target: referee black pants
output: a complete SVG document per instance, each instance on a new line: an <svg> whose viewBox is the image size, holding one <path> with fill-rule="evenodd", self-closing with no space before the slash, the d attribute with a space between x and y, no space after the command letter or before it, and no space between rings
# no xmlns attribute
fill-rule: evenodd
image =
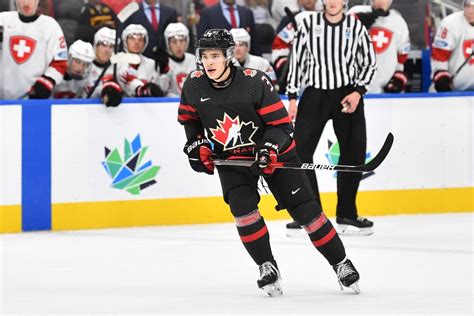
<svg viewBox="0 0 474 316"><path fill-rule="evenodd" d="M332 119L334 129L340 148L340 156L338 164L345 165L358 165L365 163L366 143L366 127L362 97L356 111L351 114L341 113L342 107L341 102L344 97L354 91L352 87L345 87L333 90L319 90L308 86L304 92L299 103L294 136L297 152L303 162L313 162L313 157L324 128L328 120ZM337 172L337 192L338 200L336 212L336 216L347 218L357 218L356 196L361 178L361 173ZM320 196L315 171L308 170L307 174L318 201L321 206Z"/></svg>

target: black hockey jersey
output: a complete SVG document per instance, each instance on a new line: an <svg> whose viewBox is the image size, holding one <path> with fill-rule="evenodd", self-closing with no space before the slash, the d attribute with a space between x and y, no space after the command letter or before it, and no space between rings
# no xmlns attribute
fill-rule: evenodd
<svg viewBox="0 0 474 316"><path fill-rule="evenodd" d="M290 135L293 131L293 125L286 109L268 77L263 72L253 69L236 67L231 84L225 88L215 88L208 79L204 71L198 70L190 73L184 83L178 113L178 121L185 126L194 125L193 127L202 134L205 128L207 137L214 145L213 151L222 158L229 158L233 156L246 157L255 157L255 146L261 142L269 141L278 145L281 154L294 148L294 143Z"/></svg>

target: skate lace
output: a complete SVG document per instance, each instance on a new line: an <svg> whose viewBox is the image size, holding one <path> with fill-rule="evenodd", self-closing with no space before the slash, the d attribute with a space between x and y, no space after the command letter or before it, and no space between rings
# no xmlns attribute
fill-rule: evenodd
<svg viewBox="0 0 474 316"><path fill-rule="evenodd" d="M264 262L260 267L260 272L261 274L260 279L266 278L264 277L269 276L270 276L273 274L279 275L276 269L273 264L269 262Z"/></svg>
<svg viewBox="0 0 474 316"><path fill-rule="evenodd" d="M353 271L349 264L345 263L341 263L337 268L337 275L340 280L344 279L344 278L352 273L353 273Z"/></svg>

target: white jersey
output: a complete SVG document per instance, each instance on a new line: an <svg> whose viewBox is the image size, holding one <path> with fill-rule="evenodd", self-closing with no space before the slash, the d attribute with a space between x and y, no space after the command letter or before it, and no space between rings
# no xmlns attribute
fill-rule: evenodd
<svg viewBox="0 0 474 316"><path fill-rule="evenodd" d="M35 21L27 23L20 20L18 11L11 11L9 12L0 12L0 25L3 26L3 46L0 58L1 62L0 66L0 99L17 99L25 97L37 79L44 75L53 79L58 85L62 80L67 68L67 48L63 33L58 23L52 18L41 14Z"/></svg>
<svg viewBox="0 0 474 316"><path fill-rule="evenodd" d="M99 65L95 62L91 63L91 69L88 76L86 80L86 86L82 92L81 97L86 98L87 96L93 88L96 82L100 76L103 71L106 66L107 69L99 82L96 87L90 98L100 98L102 90L103 84L108 81L113 80L113 69L114 69L113 65L105 66Z"/></svg>
<svg viewBox="0 0 474 316"><path fill-rule="evenodd" d="M155 61L143 55L140 55L140 64L136 65L131 65L125 64L118 67L119 71L118 70L119 76L118 75L119 83L124 90L126 96L135 97L136 95L137 88L149 82L153 82L157 83L159 75L155 67Z"/></svg>
<svg viewBox="0 0 474 316"><path fill-rule="evenodd" d="M243 64L241 64L236 60L235 59L234 64L239 65L242 67L250 68L259 70L266 73L269 78L271 79L272 83L276 83L276 75L274 70L269 61L262 57L249 54L248 54L246 59Z"/></svg>
<svg viewBox="0 0 474 316"><path fill-rule="evenodd" d="M181 95L182 88L185 80L188 74L192 71L197 69L196 58L193 54L185 53L184 60L180 62L178 62L170 58L169 63L169 72L161 76L160 81L160 86L165 88L166 92L167 90L166 96L171 97L177 97Z"/></svg>
<svg viewBox="0 0 474 316"><path fill-rule="evenodd" d="M52 97L55 99L64 99L79 98L84 96L83 91L87 83L87 78L80 80L73 79L66 75L63 81L55 86L52 93Z"/></svg>
<svg viewBox="0 0 474 316"><path fill-rule="evenodd" d="M432 47L432 74L442 70L448 71L451 75L455 75L456 72L468 57L472 55L474 48L474 26L468 23L464 15L463 10L452 14L444 18L441 23L434 40ZM459 91L474 90L474 57L471 57L469 61L459 72L454 78L453 83L453 89Z"/></svg>
<svg viewBox="0 0 474 316"><path fill-rule="evenodd" d="M377 73L368 90L368 93L383 93L386 86L396 71L404 71L404 63L407 59L410 48L409 30L406 22L397 10L389 9L389 16L381 16L376 19L374 23L368 31L371 37L376 55L377 63ZM363 13L372 11L372 7L367 5L361 6L353 6L347 13L352 14Z"/></svg>

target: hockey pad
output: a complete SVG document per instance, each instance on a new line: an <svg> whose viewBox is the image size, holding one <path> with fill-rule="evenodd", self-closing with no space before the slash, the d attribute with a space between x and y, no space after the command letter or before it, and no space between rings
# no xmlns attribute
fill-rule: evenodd
<svg viewBox="0 0 474 316"><path fill-rule="evenodd" d="M101 94L101 99L102 103L106 105L108 107L117 107L122 101L122 90L119 84L114 81L107 81L103 86Z"/></svg>
<svg viewBox="0 0 474 316"><path fill-rule="evenodd" d="M188 155L188 159L191 166L194 171L198 172L203 172L210 175L214 174L214 163L212 162L212 158L213 152L209 140L201 136L197 136L192 138L188 140L183 149L184 153Z"/></svg>
<svg viewBox="0 0 474 316"><path fill-rule="evenodd" d="M29 98L32 99L47 99L50 97L55 84L54 80L48 77L44 76L43 76L38 79L37 80L32 87L29 93Z"/></svg>

